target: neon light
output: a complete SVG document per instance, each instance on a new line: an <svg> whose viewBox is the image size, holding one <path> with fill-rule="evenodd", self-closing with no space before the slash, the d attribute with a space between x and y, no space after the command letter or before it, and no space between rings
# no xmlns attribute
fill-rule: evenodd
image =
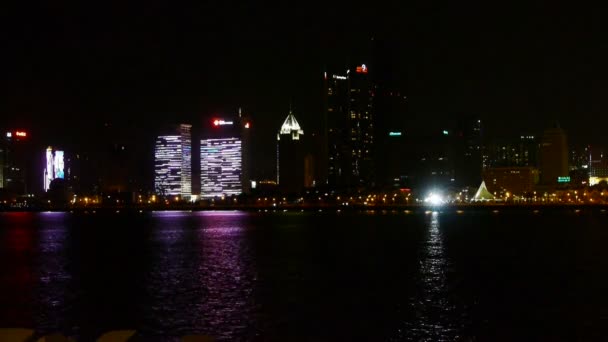
<svg viewBox="0 0 608 342"><path fill-rule="evenodd" d="M347 78L346 76L334 75L332 75L332 78L335 79L346 80Z"/></svg>
<svg viewBox="0 0 608 342"><path fill-rule="evenodd" d="M443 135L448 135L448 131L447 130L443 130Z"/></svg>
<svg viewBox="0 0 608 342"><path fill-rule="evenodd" d="M389 136L400 136L403 134L400 132L389 132Z"/></svg>
<svg viewBox="0 0 608 342"><path fill-rule="evenodd" d="M250 128L250 123L249 122L245 123L245 126L244 127L248 129Z"/></svg>
<svg viewBox="0 0 608 342"><path fill-rule="evenodd" d="M360 65L362 66L357 66L356 68L356 72L359 73L364 73L364 74L368 73L368 69L365 64Z"/></svg>
<svg viewBox="0 0 608 342"><path fill-rule="evenodd" d="M566 177L558 177L557 182L560 183L569 183L571 180L569 176L564 176Z"/></svg>
<svg viewBox="0 0 608 342"><path fill-rule="evenodd" d="M16 130L15 135L21 137L26 137L27 135L27 133L22 131L17 131Z"/></svg>
<svg viewBox="0 0 608 342"><path fill-rule="evenodd" d="M6 135L6 137L11 138L12 137L12 133L11 132L7 132Z"/></svg>
<svg viewBox="0 0 608 342"><path fill-rule="evenodd" d="M216 126L229 125L233 125L233 121L227 121L220 119L216 119L213 121L213 125Z"/></svg>

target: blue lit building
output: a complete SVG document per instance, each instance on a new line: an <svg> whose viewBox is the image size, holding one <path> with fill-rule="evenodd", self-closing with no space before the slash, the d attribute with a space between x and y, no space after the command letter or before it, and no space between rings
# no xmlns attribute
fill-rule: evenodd
<svg viewBox="0 0 608 342"><path fill-rule="evenodd" d="M57 150L49 146L46 150L46 164L43 173L44 180L43 187L44 191L49 191L51 182L55 179L65 179L65 169L64 152L60 150Z"/></svg>

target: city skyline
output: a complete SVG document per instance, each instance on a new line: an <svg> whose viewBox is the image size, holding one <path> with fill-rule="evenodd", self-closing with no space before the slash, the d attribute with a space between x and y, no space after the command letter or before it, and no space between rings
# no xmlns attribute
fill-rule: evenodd
<svg viewBox="0 0 608 342"><path fill-rule="evenodd" d="M52 8L15 9L13 26L24 30L10 30L7 101L0 103L0 127L6 131L21 130L29 132L32 145L59 146L87 158L107 154L124 164L118 173L130 170L130 182L146 188L152 181L148 171L154 160L149 147L162 127L179 122L191 122L195 136L211 118L233 116L241 107L253 121L256 140L247 154L256 163L255 179L275 178L274 133L287 105L291 103L309 138L323 135L325 78L365 65L378 97L399 94L402 103L396 111L389 102L374 104L373 113L381 128L401 133L401 137L382 142L383 132L377 131L375 146L408 139L429 139L445 129L456 127L461 117L476 116L483 121L485 138L497 139L529 134L540 137L544 129L558 121L567 132L570 149L579 149L589 145L603 149L608 143L603 132L604 114L608 109L597 81L608 76L608 70L601 61L608 51L602 43L597 14L556 7L544 16L506 11L493 16L483 15L483 9L452 5L435 11L426 5L376 4L361 10L330 3L320 12L302 4L294 4L298 16L273 16L272 26L264 21L270 15L253 6L187 4L180 8L158 5L141 8L133 2L121 9L111 4L92 12L87 5L67 9L61 3ZM277 8L277 13L296 13L286 8ZM329 29L326 22L341 23ZM355 25L364 18L369 25ZM522 19L513 24L513 14ZM416 16L417 11L431 17Z"/></svg>

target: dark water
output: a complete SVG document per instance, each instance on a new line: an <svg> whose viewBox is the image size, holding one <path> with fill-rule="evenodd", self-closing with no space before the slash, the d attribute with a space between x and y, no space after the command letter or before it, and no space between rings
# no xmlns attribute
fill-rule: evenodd
<svg viewBox="0 0 608 342"><path fill-rule="evenodd" d="M0 327L29 327L43 333L56 331L88 341L108 330L135 328L144 340L165 340L193 333L206 333L221 340L298 341L522 341L591 341L608 340L608 214L598 209L580 211L478 211L426 213L300 213L182 212L82 214L58 213L0 213Z"/></svg>

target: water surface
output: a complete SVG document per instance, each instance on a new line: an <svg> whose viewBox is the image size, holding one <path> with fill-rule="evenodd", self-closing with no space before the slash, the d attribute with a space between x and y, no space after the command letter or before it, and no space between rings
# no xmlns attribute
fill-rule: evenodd
<svg viewBox="0 0 608 342"><path fill-rule="evenodd" d="M505 341L522 340L583 341L604 340L608 332L608 255L608 214L591 208L577 213L572 210L535 212L523 210L493 212L489 210L429 212L298 213L214 212L93 213L0 213L0 327L30 327L41 333L59 332L88 341L108 330L131 328L146 340L166 340L193 333L206 333L220 340L299 341L429 341L480 340Z"/></svg>

